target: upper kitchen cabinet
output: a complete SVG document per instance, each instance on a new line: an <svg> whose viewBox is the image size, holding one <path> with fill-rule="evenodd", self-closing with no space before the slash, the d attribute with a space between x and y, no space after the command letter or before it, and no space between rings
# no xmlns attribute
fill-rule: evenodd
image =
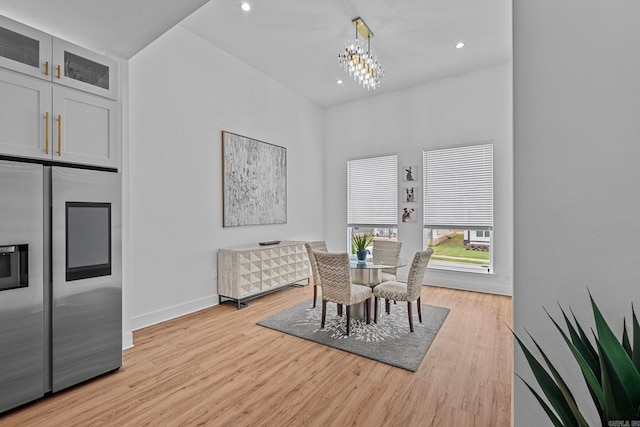
<svg viewBox="0 0 640 427"><path fill-rule="evenodd" d="M0 66L6 68L46 80L51 80L52 70L51 62L52 52L52 36L2 16L0 16Z"/></svg>
<svg viewBox="0 0 640 427"><path fill-rule="evenodd" d="M116 61L81 47L57 38L0 15L0 67L8 69L105 97L117 100L118 94L118 65Z"/></svg>
<svg viewBox="0 0 640 427"><path fill-rule="evenodd" d="M120 132L120 104L118 100L118 62L0 15L0 155L96 167L117 168Z"/></svg>
<svg viewBox="0 0 640 427"><path fill-rule="evenodd" d="M118 75L117 62L96 53L57 38L53 38L53 81L77 89L113 99L117 99L117 79Z"/></svg>
<svg viewBox="0 0 640 427"><path fill-rule="evenodd" d="M32 78L22 74L0 69L0 153L7 155L40 159L51 159L53 151L53 136L52 131L53 121L52 98L52 83Z"/></svg>
<svg viewBox="0 0 640 427"><path fill-rule="evenodd" d="M53 86L53 160L72 163L117 168L117 153L116 146L118 127L117 103L113 101L68 88Z"/></svg>
<svg viewBox="0 0 640 427"><path fill-rule="evenodd" d="M32 78L15 72L0 69L0 154L21 157L112 168L117 168L118 163L117 150L119 123L118 103L110 99Z"/></svg>

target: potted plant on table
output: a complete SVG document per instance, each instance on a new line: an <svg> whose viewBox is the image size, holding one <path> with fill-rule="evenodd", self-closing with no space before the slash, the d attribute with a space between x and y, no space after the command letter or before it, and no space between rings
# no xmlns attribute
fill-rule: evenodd
<svg viewBox="0 0 640 427"><path fill-rule="evenodd" d="M372 232L368 231L363 233L352 233L352 244L355 251L356 251L357 259L362 262L366 261L367 253L367 247L371 244L373 240L373 236Z"/></svg>

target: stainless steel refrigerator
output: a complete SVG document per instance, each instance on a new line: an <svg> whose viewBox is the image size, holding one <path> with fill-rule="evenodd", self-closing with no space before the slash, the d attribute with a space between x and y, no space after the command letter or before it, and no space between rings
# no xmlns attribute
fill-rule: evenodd
<svg viewBox="0 0 640 427"><path fill-rule="evenodd" d="M121 286L121 186L119 173L0 160L0 413L40 397L49 392L55 392L118 368L122 365Z"/></svg>

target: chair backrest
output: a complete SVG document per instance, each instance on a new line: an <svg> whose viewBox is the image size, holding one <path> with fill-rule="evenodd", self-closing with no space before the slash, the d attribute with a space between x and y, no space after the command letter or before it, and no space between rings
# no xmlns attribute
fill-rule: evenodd
<svg viewBox="0 0 640 427"><path fill-rule="evenodd" d="M321 282L318 273L317 264L315 258L312 253L314 251L318 251L327 252L327 247L325 241L315 241L311 242L306 242L305 245L311 267L314 285L321 286Z"/></svg>
<svg viewBox="0 0 640 427"><path fill-rule="evenodd" d="M349 257L347 253L329 253L314 251L313 254L317 263L318 271L322 285L322 298L326 300L342 304L350 305L351 295L351 283Z"/></svg>
<svg viewBox="0 0 640 427"><path fill-rule="evenodd" d="M374 239L372 252L373 263L379 265L397 265L400 255L402 244L402 242L387 240L382 240ZM381 271L396 275L397 268L386 268Z"/></svg>
<svg viewBox="0 0 640 427"><path fill-rule="evenodd" d="M407 288L408 300L412 301L420 297L422 284L428 263L433 253L433 249L431 248L426 249L428 250L416 252L413 259L408 276L407 283Z"/></svg>

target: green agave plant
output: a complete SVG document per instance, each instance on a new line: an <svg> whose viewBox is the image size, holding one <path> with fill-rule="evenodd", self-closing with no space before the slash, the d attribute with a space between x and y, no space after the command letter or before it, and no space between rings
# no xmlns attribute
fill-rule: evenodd
<svg viewBox="0 0 640 427"><path fill-rule="evenodd" d="M360 234L352 233L352 240L353 246L356 251L364 251L371 244L373 240L373 236L372 232L368 231Z"/></svg>
<svg viewBox="0 0 640 427"><path fill-rule="evenodd" d="M560 307L568 331L568 335L547 311L547 314L560 333L579 366L589 390L592 399L599 413L603 426L640 426L640 327L632 305L632 345L624 319L622 339L617 338L603 317L593 298L589 294L593 311L596 328L594 335L595 347L571 311L574 324L570 320L565 311ZM579 409L573 396L567 385L535 339L525 330L532 339L548 370L538 360L515 333L513 333L547 401L522 378L518 375L533 394L555 426L568 426L589 427L588 423Z"/></svg>

